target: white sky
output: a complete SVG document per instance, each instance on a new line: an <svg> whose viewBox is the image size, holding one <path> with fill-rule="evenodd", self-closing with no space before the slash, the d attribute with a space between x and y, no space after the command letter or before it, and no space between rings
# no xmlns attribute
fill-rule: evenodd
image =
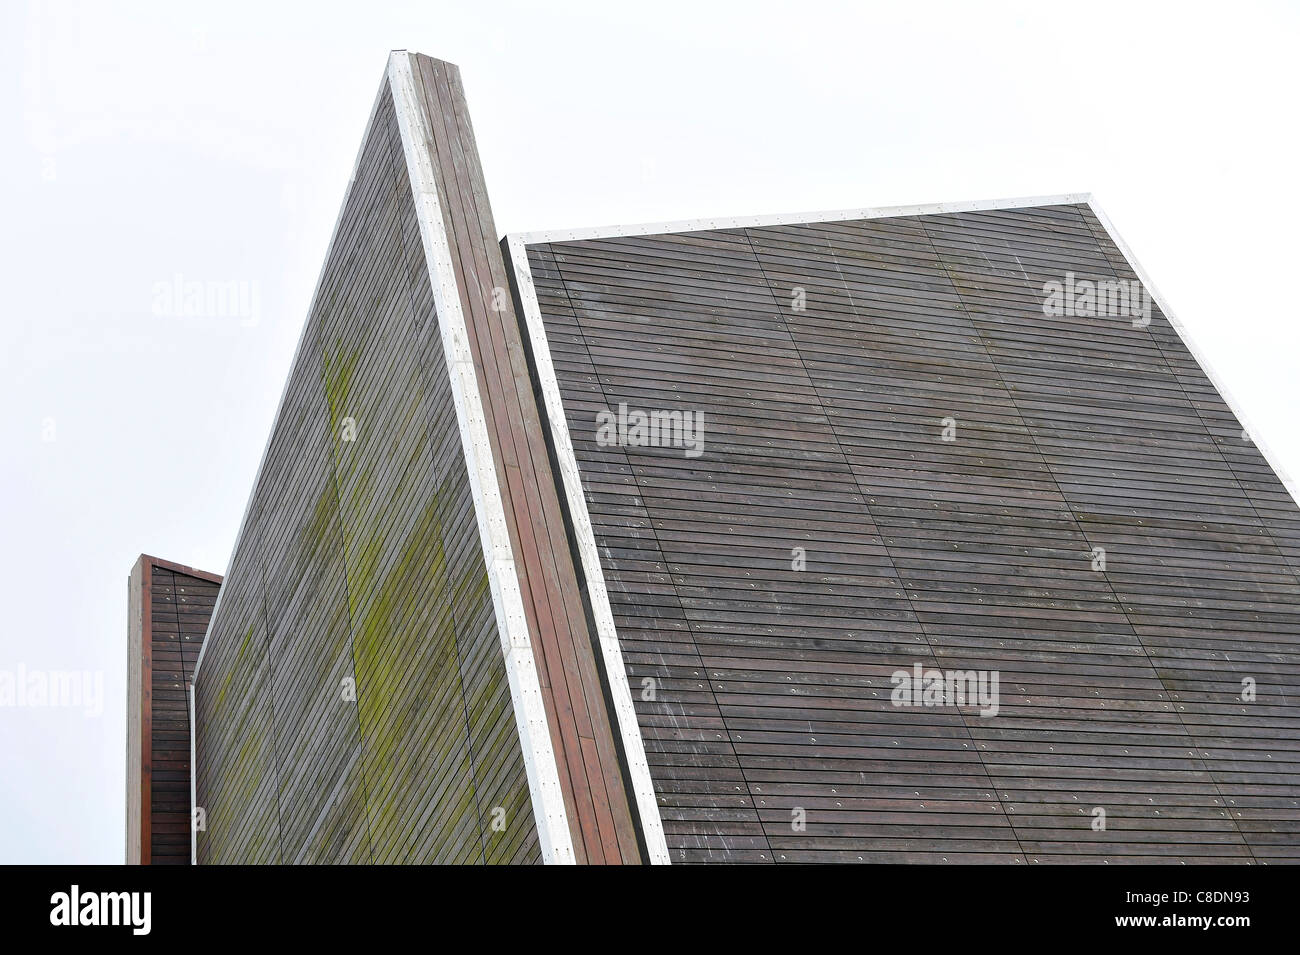
<svg viewBox="0 0 1300 955"><path fill-rule="evenodd" d="M0 15L0 316L0 669L90 670L104 673L104 715L65 709L0 708L0 862L121 862L124 840L126 574L140 552L223 573L389 49L414 49L461 65L499 231L1092 191L1286 470L1300 476L1300 339L1290 285L1300 253L1296 110L1300 13L1295 4L1089 3L613 3L222 3L2 4ZM258 293L259 321L155 315L155 285L183 281L242 281Z"/></svg>

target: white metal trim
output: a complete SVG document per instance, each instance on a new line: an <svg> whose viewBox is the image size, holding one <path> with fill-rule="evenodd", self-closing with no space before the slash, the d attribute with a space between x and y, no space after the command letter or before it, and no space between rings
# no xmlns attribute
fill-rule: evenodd
<svg viewBox="0 0 1300 955"><path fill-rule="evenodd" d="M196 740L195 695L194 685L192 681L187 685L190 737L190 816L189 825L191 833L191 865L197 865L197 831L195 827L195 810L197 806L197 785L196 780L197 774L196 753L197 749Z"/></svg>
<svg viewBox="0 0 1300 955"><path fill-rule="evenodd" d="M1108 217L1094 200L1089 199L1088 205L1150 295L1181 339L1219 394L1233 413L1265 460L1291 496L1294 501L1300 502L1299 487L1288 474L1262 437L1253 427L1222 378L1215 370L1204 351L1196 344L1190 332L1180 321Z"/></svg>
<svg viewBox="0 0 1300 955"><path fill-rule="evenodd" d="M391 53L388 73L433 295L499 631L543 859L547 863L572 864L576 860L537 672L485 418L438 193L430 148L431 136L416 91L411 56L405 52Z"/></svg>
<svg viewBox="0 0 1300 955"><path fill-rule="evenodd" d="M558 242L716 230L805 224L866 219L1017 209L1026 207L1082 203L1090 200L1088 192L1045 196L952 202L800 213L708 218L652 223L541 231L511 234L510 241L519 240L524 246Z"/></svg>
<svg viewBox="0 0 1300 955"><path fill-rule="evenodd" d="M251 514L258 483L269 456L271 442L283 411L291 382L292 371L304 349L311 324L311 318L324 285L325 273L340 237L340 228L355 183L369 135L389 86L386 74L376 94L369 117L364 128L354 163L336 219L295 351L283 386L280 400L250 489L230 560L226 569L227 575L239 544L243 539ZM196 682L207 647L212 624L217 618L225 588L223 580L213 607L191 678Z"/></svg>
<svg viewBox="0 0 1300 955"><path fill-rule="evenodd" d="M510 264L514 271L522 311L537 372L580 555L617 722L631 778L631 783L651 864L667 864L671 861L619 643L612 611L560 393L523 240L517 235L507 239Z"/></svg>

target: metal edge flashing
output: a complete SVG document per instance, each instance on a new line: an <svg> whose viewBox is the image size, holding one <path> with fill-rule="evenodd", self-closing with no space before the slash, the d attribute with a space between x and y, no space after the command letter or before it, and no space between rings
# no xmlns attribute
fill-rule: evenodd
<svg viewBox="0 0 1300 955"><path fill-rule="evenodd" d="M196 757L197 747L195 734L196 728L194 694L194 686L192 677L186 688L189 719L190 737L190 817L189 821L191 849L190 865L197 865L197 839L196 816L197 801L196 766Z"/></svg>
<svg viewBox="0 0 1300 955"><path fill-rule="evenodd" d="M671 861L619 643L611 607L554 368L527 257L524 238L515 234L506 238L508 268L513 271L530 351L533 355L564 492L583 569L604 666L650 864L670 864Z"/></svg>
<svg viewBox="0 0 1300 955"><path fill-rule="evenodd" d="M1199 348L1190 332L1177 317L1109 218L1093 199L1089 198L1087 204L1149 294L1235 417L1269 466L1295 502L1300 506L1300 493L1297 485L1281 465L1262 437L1253 427L1222 377L1217 373L1203 350Z"/></svg>
<svg viewBox="0 0 1300 955"><path fill-rule="evenodd" d="M429 148L431 136L416 88L411 55L403 50L390 54L387 85L391 89L441 336L503 652L543 859L548 864L572 864L576 860L520 588L475 370Z"/></svg>
<svg viewBox="0 0 1300 955"><path fill-rule="evenodd" d="M986 200L965 201L752 216L719 217L651 223L554 230L510 234L508 240L521 242L524 246L572 241L731 229L750 228L883 218L1019 209L1031 207L1088 203L1092 197L1087 192L1054 195Z"/></svg>
<svg viewBox="0 0 1300 955"><path fill-rule="evenodd" d="M389 88L387 69L376 95L369 116L362 133L361 139L340 207L335 221L296 347L287 372L281 395L247 499L241 521L222 582L223 586L219 589L191 677L196 686L213 623L217 618L224 592L224 576L228 575L229 569L249 522L259 481L268 460L271 442L275 434L290 388L292 372L305 348L311 326L311 318L324 285L326 272L340 237L340 229L356 180L367 142L385 95Z"/></svg>

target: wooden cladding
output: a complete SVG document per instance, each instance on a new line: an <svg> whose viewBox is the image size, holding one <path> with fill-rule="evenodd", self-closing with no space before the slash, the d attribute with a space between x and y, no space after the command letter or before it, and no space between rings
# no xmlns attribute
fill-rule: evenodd
<svg viewBox="0 0 1300 955"><path fill-rule="evenodd" d="M592 642L457 70L449 64L401 52L378 97L196 676L197 798L208 824L196 837L200 862L537 862L544 856L534 810L545 803L534 790L537 765L559 781L563 804L547 824L561 827L575 862L639 862L638 834L628 805ZM498 604L500 567L516 578L536 673L518 671L514 628ZM527 693L530 679L539 725L524 724L552 744L554 757L522 744L516 693ZM428 176L410 157L428 153L436 189L439 245L426 259ZM510 553L496 553L481 533L495 506L503 509ZM449 349L466 335L473 368L471 383ZM484 495L476 461L491 467L500 495ZM464 314L464 334L454 316L437 313L451 301ZM481 444L473 431L479 407L487 429Z"/></svg>
<svg viewBox="0 0 1300 955"><path fill-rule="evenodd" d="M218 576L142 554L131 571L128 586L129 621L128 630L127 753L127 813L126 860L128 864L191 864L190 722L187 690L222 578Z"/></svg>
<svg viewBox="0 0 1300 955"><path fill-rule="evenodd" d="M577 863L640 862L640 853L595 652L571 553L503 260L491 214L457 68L418 54L416 82L432 135L431 152L460 301L468 332L520 588L536 662Z"/></svg>
<svg viewBox="0 0 1300 955"><path fill-rule="evenodd" d="M391 92L385 80L370 123L204 652L196 683L199 799L209 822L198 841L200 862L284 862L463 863L540 861L536 829L460 435Z"/></svg>
<svg viewBox="0 0 1300 955"><path fill-rule="evenodd" d="M1138 280L1087 204L544 242L526 250L630 682L636 706L672 860L683 862L1267 862L1300 860L1300 511L1145 289L1133 314L1045 314L1049 282ZM896 705L895 691L918 664L923 672L998 675L998 706ZM703 453L693 457L681 443L596 440L602 413L702 413Z"/></svg>
<svg viewBox="0 0 1300 955"><path fill-rule="evenodd" d="M516 271L508 278L456 67L398 52L376 102L195 678L199 862L692 862L1256 862L1300 860L1300 512L1090 206L1073 202L766 225L508 242ZM128 825L148 835L170 805L177 740L141 748L143 788ZM149 676L155 643L141 640L142 740L168 697ZM1091 307L1052 309L1051 294L1078 281L1095 283ZM132 621L151 619L157 587L142 576ZM975 693L957 702L910 685L913 676ZM176 834L164 824L143 850L157 856ZM183 649L158 672L184 681Z"/></svg>

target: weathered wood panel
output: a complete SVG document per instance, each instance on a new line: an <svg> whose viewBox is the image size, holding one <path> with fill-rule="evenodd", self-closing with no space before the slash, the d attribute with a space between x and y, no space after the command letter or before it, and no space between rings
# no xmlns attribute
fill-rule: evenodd
<svg viewBox="0 0 1300 955"><path fill-rule="evenodd" d="M1047 282L1135 278L1086 204L551 242L529 246L528 257L631 685L655 688L635 701L674 861L1201 862L1294 859L1300 830L1297 713L1300 512L1157 307L1145 326L1125 315L1046 315ZM704 451L598 443L596 415L624 404L630 409L704 412ZM981 706L894 706L893 673L922 668L998 673L999 712L981 716ZM1244 678L1257 682L1258 699L1242 700Z"/></svg>
<svg viewBox="0 0 1300 955"><path fill-rule="evenodd" d="M189 864L191 860L190 725L187 690L221 580L219 576L142 554L131 571L128 582L127 811L126 863L131 864Z"/></svg>
<svg viewBox="0 0 1300 955"><path fill-rule="evenodd" d="M416 83L430 136L429 149L438 179L439 199L469 341L529 633L534 643L539 680L577 863L640 862L640 851L602 684L598 660L579 587L523 347L458 72L453 65L415 55Z"/></svg>
<svg viewBox="0 0 1300 955"><path fill-rule="evenodd" d="M540 853L501 646L451 393L390 90L386 81L373 114L206 645L196 684L199 800L209 823L197 842L201 862L536 862Z"/></svg>

